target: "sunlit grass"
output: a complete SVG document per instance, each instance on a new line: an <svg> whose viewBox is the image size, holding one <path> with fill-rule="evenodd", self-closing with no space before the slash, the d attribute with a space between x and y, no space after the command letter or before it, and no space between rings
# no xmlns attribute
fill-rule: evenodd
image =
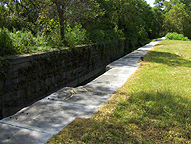
<svg viewBox="0 0 191 144"><path fill-rule="evenodd" d="M140 67L127 81L111 98L106 104L102 106L96 114L92 118L86 119L76 119L60 132L59 134L54 136L48 143L127 143L191 143L191 42L165 40L156 45L151 51L149 51L145 57L143 62L140 62Z"/></svg>
<svg viewBox="0 0 191 144"><path fill-rule="evenodd" d="M36 47L38 46L32 46L34 47L30 47L30 51L28 52L33 53L46 52L56 51L60 50L56 47L46 46L40 46ZM62 49L63 49L63 48L62 47Z"/></svg>

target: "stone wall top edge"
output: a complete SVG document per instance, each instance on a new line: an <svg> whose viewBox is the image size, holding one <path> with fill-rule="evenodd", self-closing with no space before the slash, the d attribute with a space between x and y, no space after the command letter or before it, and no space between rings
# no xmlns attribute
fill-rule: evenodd
<svg viewBox="0 0 191 144"><path fill-rule="evenodd" d="M34 59L39 57L44 56L46 57L51 55L53 53L60 53L58 52L60 51L54 51L50 52L43 52L39 53L27 54L15 56L6 57L3 59L10 61L13 65L25 62L30 61ZM83 44L81 45L77 45L74 47L78 49L82 48L86 48L90 46L87 44ZM63 53L67 53L67 52L72 50L72 48L68 47L64 49L60 49L62 50L60 52ZM94 44L91 46L95 47L98 45ZM114 42L115 42L118 40L114 41L109 42L109 43Z"/></svg>

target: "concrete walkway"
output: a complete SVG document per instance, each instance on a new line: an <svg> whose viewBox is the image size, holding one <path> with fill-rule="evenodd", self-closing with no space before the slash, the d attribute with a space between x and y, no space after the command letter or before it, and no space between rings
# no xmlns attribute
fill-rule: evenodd
<svg viewBox="0 0 191 144"><path fill-rule="evenodd" d="M41 100L28 107L24 108L15 114L9 117L0 120L0 143L26 144L35 144L44 143L61 130L76 118L88 118L92 116L99 106L103 105L109 98L110 95L112 94L125 83L128 78L139 66L136 62L143 56L155 45L160 41L155 41L150 43L115 61L107 66L107 72L92 81L86 85L75 88L69 87L65 87ZM161 38L162 40L166 38Z"/></svg>

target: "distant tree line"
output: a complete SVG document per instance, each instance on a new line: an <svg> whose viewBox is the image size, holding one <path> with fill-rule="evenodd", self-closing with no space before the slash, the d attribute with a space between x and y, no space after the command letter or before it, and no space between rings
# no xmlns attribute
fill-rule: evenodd
<svg viewBox="0 0 191 144"><path fill-rule="evenodd" d="M10 36L13 39L17 39L17 44L20 38L20 43L15 46L22 48L22 41L26 41L24 47L33 45L42 46L48 45L51 46L73 46L78 44L91 43L102 43L106 41L110 41L123 38L128 42L130 47L136 47L143 44L149 40L163 36L169 32L175 32L180 33L190 38L191 38L191 19L190 15L191 7L191 0L170 0L169 2L164 0L155 0L156 7L152 7L147 4L145 0L0 0L0 30L2 31L6 28L7 33L11 33ZM29 40L22 38L22 34L18 35L18 31L22 31L26 35L30 35ZM0 44L2 49L3 45L1 45L2 41L2 38ZM32 42L26 42L32 40Z"/></svg>
<svg viewBox="0 0 191 144"><path fill-rule="evenodd" d="M161 8L163 9L163 13L164 17L163 22L163 29L164 33L171 32L176 32L185 36L189 38L191 38L191 0L172 0L168 1L164 0L155 0L156 7Z"/></svg>

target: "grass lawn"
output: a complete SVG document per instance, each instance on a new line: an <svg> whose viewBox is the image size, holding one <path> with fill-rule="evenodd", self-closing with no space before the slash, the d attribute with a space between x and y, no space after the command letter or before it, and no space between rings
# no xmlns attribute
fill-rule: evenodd
<svg viewBox="0 0 191 144"><path fill-rule="evenodd" d="M77 118L51 139L47 143L109 143L155 143L191 143L191 41L183 41L165 40L160 42L150 51L145 56L143 62L140 62L140 67L127 81L115 94L113 94L109 101L101 107L97 113L92 118L84 119Z"/></svg>

